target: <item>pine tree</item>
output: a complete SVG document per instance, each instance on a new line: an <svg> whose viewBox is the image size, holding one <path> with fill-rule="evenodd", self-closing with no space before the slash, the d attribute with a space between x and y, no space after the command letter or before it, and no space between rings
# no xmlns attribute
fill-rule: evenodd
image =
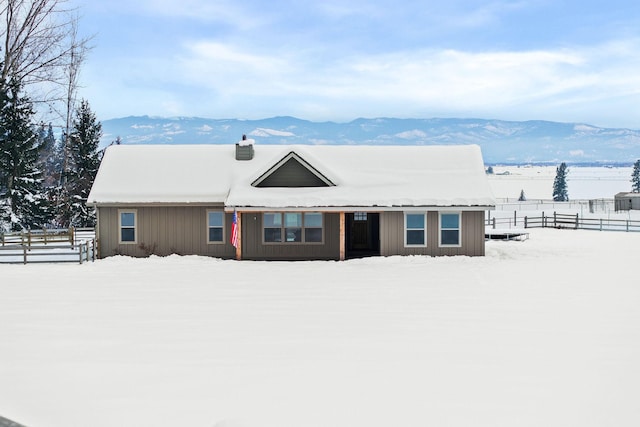
<svg viewBox="0 0 640 427"><path fill-rule="evenodd" d="M66 178L62 198L61 223L78 227L92 227L96 224L95 210L87 207L86 202L101 161L101 153L98 149L102 133L101 123L97 121L95 114L91 111L89 103L83 99L75 113L72 129L67 142L68 170L64 172Z"/></svg>
<svg viewBox="0 0 640 427"><path fill-rule="evenodd" d="M554 180L553 189L553 201L568 201L569 199L566 179L568 171L567 168L566 163L562 162L556 169L556 176Z"/></svg>
<svg viewBox="0 0 640 427"><path fill-rule="evenodd" d="M640 192L640 159L634 163L631 180L632 184L632 192L636 193Z"/></svg>
<svg viewBox="0 0 640 427"><path fill-rule="evenodd" d="M518 199L518 201L526 201L526 197L523 189L522 188L520 195Z"/></svg>
<svg viewBox="0 0 640 427"><path fill-rule="evenodd" d="M49 123L48 125L41 123L38 129L38 136L39 142L42 147L38 164L43 173L43 186L48 189L59 186L62 160L62 154L61 145L57 143L53 130L53 126Z"/></svg>
<svg viewBox="0 0 640 427"><path fill-rule="evenodd" d="M47 214L47 201L43 194L42 187L41 171L37 167L41 149L35 130L32 125L32 118L34 114L32 105L28 98L21 96L21 84L13 78L0 92L0 222L4 223L4 228L19 230L45 226L48 221Z"/></svg>

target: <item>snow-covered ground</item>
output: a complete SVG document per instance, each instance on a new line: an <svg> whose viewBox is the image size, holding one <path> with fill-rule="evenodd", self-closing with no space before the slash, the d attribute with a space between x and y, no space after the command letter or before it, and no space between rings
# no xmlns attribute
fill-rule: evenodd
<svg viewBox="0 0 640 427"><path fill-rule="evenodd" d="M333 262L237 262L198 257L136 258L115 257L82 265L0 265L0 415L31 426L137 426L375 427L380 426L640 426L640 280L636 266L640 255L640 233L534 229L526 242L487 241L487 257L395 257Z"/></svg>
<svg viewBox="0 0 640 427"><path fill-rule="evenodd" d="M556 175L556 166L546 166L548 167L516 165L514 166L493 166L494 175L488 175L489 181L495 196L500 199L518 200L522 189L527 199L552 199L553 191L553 182ZM631 181L632 167L594 167L568 166L567 185L570 200L585 199L613 199L614 195L620 192L631 192Z"/></svg>

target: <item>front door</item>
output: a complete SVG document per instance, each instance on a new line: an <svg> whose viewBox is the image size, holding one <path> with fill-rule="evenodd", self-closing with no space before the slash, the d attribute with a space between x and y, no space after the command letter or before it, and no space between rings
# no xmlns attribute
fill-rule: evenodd
<svg viewBox="0 0 640 427"><path fill-rule="evenodd" d="M380 254L379 231L379 214L367 212L346 213L346 248L347 250L346 257L351 258L369 256L375 256Z"/></svg>
<svg viewBox="0 0 640 427"><path fill-rule="evenodd" d="M352 249L357 250L366 250L369 246L369 229L368 214L365 212L357 212L353 214L354 217L352 222L351 233L351 243Z"/></svg>

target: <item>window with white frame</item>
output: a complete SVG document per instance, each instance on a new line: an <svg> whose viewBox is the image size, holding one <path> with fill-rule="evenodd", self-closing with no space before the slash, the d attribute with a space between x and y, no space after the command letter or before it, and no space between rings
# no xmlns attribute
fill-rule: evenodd
<svg viewBox="0 0 640 427"><path fill-rule="evenodd" d="M220 211L207 211L207 243L224 243L224 212Z"/></svg>
<svg viewBox="0 0 640 427"><path fill-rule="evenodd" d="M315 212L270 212L263 214L263 237L265 243L322 243L323 239L323 214Z"/></svg>
<svg viewBox="0 0 640 427"><path fill-rule="evenodd" d="M124 244L131 244L137 242L137 210L119 210L118 214L119 218L119 243Z"/></svg>
<svg viewBox="0 0 640 427"><path fill-rule="evenodd" d="M426 213L405 213L405 246L426 246L426 230L427 220Z"/></svg>
<svg viewBox="0 0 640 427"><path fill-rule="evenodd" d="M461 214L458 212L440 212L440 235L439 240L440 246L461 246L461 237L460 233L461 229Z"/></svg>

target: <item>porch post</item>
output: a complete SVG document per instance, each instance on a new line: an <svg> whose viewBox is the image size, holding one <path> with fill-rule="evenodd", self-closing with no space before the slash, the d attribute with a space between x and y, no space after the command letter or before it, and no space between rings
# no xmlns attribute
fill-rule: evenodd
<svg viewBox="0 0 640 427"><path fill-rule="evenodd" d="M241 212L236 212L236 217L237 237L237 241L235 257L237 261L242 259L242 223L241 219L242 217Z"/></svg>
<svg viewBox="0 0 640 427"><path fill-rule="evenodd" d="M339 242L340 249L339 258L341 261L345 260L346 251L345 249L346 245L345 232L346 227L345 226L345 212L339 212L339 231L340 235Z"/></svg>

